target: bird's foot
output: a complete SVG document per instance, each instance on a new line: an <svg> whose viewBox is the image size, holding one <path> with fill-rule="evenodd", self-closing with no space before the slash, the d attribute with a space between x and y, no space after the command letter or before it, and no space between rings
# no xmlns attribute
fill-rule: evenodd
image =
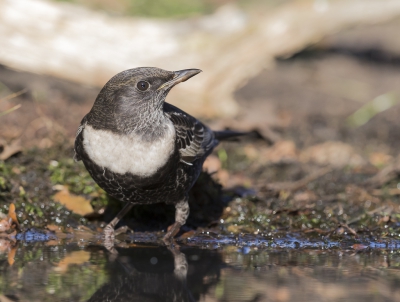
<svg viewBox="0 0 400 302"><path fill-rule="evenodd" d="M123 226L119 228L116 231L114 228L111 224L109 224L104 228L103 233L103 238L105 239L114 240L117 235L125 233L129 231L133 232L134 231L127 226Z"/></svg>
<svg viewBox="0 0 400 302"><path fill-rule="evenodd" d="M116 230L115 229L114 236L118 236L120 234L127 233L129 231L133 233L134 231L127 226L123 226L121 227Z"/></svg>
<svg viewBox="0 0 400 302"><path fill-rule="evenodd" d="M123 226L114 231L114 227L110 224L108 224L104 229L103 231L104 247L109 251L112 253L117 253L116 249L114 247L115 243L114 241L116 236L120 234L127 233L125 232L129 231L133 232L134 231L127 226Z"/></svg>
<svg viewBox="0 0 400 302"><path fill-rule="evenodd" d="M106 240L114 240L115 236L115 233L114 226L110 224L109 224L104 228L103 233L103 238Z"/></svg>
<svg viewBox="0 0 400 302"><path fill-rule="evenodd" d="M104 246L110 253L114 254L118 254L114 246L115 233L114 226L110 223L104 228L103 232Z"/></svg>
<svg viewBox="0 0 400 302"><path fill-rule="evenodd" d="M181 225L181 223L177 222L174 223L174 224L170 226L168 231L164 237L163 236L163 240L166 245L170 245L173 241L174 236L179 232Z"/></svg>

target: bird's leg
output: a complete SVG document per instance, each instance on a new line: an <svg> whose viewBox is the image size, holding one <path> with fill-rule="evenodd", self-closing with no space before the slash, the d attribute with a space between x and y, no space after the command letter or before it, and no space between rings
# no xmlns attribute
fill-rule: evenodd
<svg viewBox="0 0 400 302"><path fill-rule="evenodd" d="M185 254L181 252L180 252L178 248L174 247L175 248L169 248L169 249L172 253L174 257L174 274L176 278L184 282L186 282L187 273L188 269L188 265Z"/></svg>
<svg viewBox="0 0 400 302"><path fill-rule="evenodd" d="M180 251L178 247L176 245L174 246L170 245L172 246L167 246L167 248L172 254L174 258L174 273L175 277L181 281L186 282L187 273L188 269L188 265L186 257L186 255Z"/></svg>
<svg viewBox="0 0 400 302"><path fill-rule="evenodd" d="M175 205L176 209L175 216L175 222L170 228L170 229L164 237L163 239L166 244L171 242L171 241L175 235L179 232L181 226L185 224L187 219L189 215L189 211L188 196L186 196L183 200L179 202Z"/></svg>
<svg viewBox="0 0 400 302"><path fill-rule="evenodd" d="M121 228L115 231L114 229L115 227L122 218L123 216L127 214L134 204L129 202L123 208L109 224L105 227L103 231L104 243L105 248L112 254L118 254L118 253L114 247L114 241L115 235L117 235L121 233Z"/></svg>
<svg viewBox="0 0 400 302"><path fill-rule="evenodd" d="M109 224L104 228L103 232L104 238L110 240L112 239L113 240L115 236L115 232L114 229L115 227L122 218L124 216L130 211L134 204L129 202L123 208ZM121 233L118 229L117 232L118 234Z"/></svg>

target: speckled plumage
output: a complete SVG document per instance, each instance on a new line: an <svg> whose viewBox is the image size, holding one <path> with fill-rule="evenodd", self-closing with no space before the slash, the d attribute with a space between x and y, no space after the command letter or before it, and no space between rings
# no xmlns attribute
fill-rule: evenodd
<svg viewBox="0 0 400 302"><path fill-rule="evenodd" d="M201 72L195 69L172 72L156 68L136 68L119 73L106 84L99 94L92 109L83 119L77 133L75 144L75 158L82 161L92 177L108 194L124 203L137 204L153 204L162 202L176 205L175 229L166 236L173 236L185 222L189 212L188 203L188 193L200 174L204 160L218 143L214 132L195 118L172 105L164 102L169 91L177 84ZM150 85L146 91L141 91L137 86L140 81L145 81ZM158 144L151 154L142 146L151 146Z"/></svg>
<svg viewBox="0 0 400 302"><path fill-rule="evenodd" d="M168 160L154 175L144 177L127 173L122 174L116 173L107 168L97 165L88 155L84 148L83 142L84 138L84 130L77 135L75 145L75 150L77 158L81 159L89 172L98 185L106 191L111 196L123 202L132 202L138 204L147 204L164 202L174 204L183 199L199 176L204 160L218 142L211 131L192 117L184 112L180 111L178 116L174 111L179 109L165 102L164 106L166 114L176 123L180 121L180 124L173 124L178 129L175 141L175 148ZM193 152L184 157L187 163L182 161L181 150L189 146L191 134L193 142L204 131L208 132L209 142L205 145L208 149L202 150L201 155ZM85 123L86 116L82 122Z"/></svg>

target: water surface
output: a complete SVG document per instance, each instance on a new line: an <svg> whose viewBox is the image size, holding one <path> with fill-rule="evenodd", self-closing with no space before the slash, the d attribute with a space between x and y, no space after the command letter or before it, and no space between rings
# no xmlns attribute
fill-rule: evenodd
<svg viewBox="0 0 400 302"><path fill-rule="evenodd" d="M2 240L0 246L1 252L0 301L400 301L400 253L390 245L386 248L372 247L357 243L348 248L338 244L326 249L326 242L312 245L294 244L288 239L286 247L282 242L278 245L237 244L224 238L226 243L218 246L207 244L197 244L189 240L179 246L167 247L154 243L122 242L112 253L101 245L83 241L62 243L53 241L28 243L23 241L17 242Z"/></svg>

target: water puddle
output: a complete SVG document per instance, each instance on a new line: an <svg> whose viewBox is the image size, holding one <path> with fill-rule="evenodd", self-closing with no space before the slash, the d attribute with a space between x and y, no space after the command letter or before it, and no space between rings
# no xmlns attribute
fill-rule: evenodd
<svg viewBox="0 0 400 302"><path fill-rule="evenodd" d="M0 301L395 301L400 300L400 253L396 250L400 243L396 241L372 241L368 243L366 239L333 241L302 238L295 234L288 236L223 236L204 233L178 241L178 245L168 248L158 243L156 236L143 233L131 234L129 240L118 241L115 250L111 252L93 240L69 240L58 241L51 237L36 236L32 234L14 240L0 239Z"/></svg>

